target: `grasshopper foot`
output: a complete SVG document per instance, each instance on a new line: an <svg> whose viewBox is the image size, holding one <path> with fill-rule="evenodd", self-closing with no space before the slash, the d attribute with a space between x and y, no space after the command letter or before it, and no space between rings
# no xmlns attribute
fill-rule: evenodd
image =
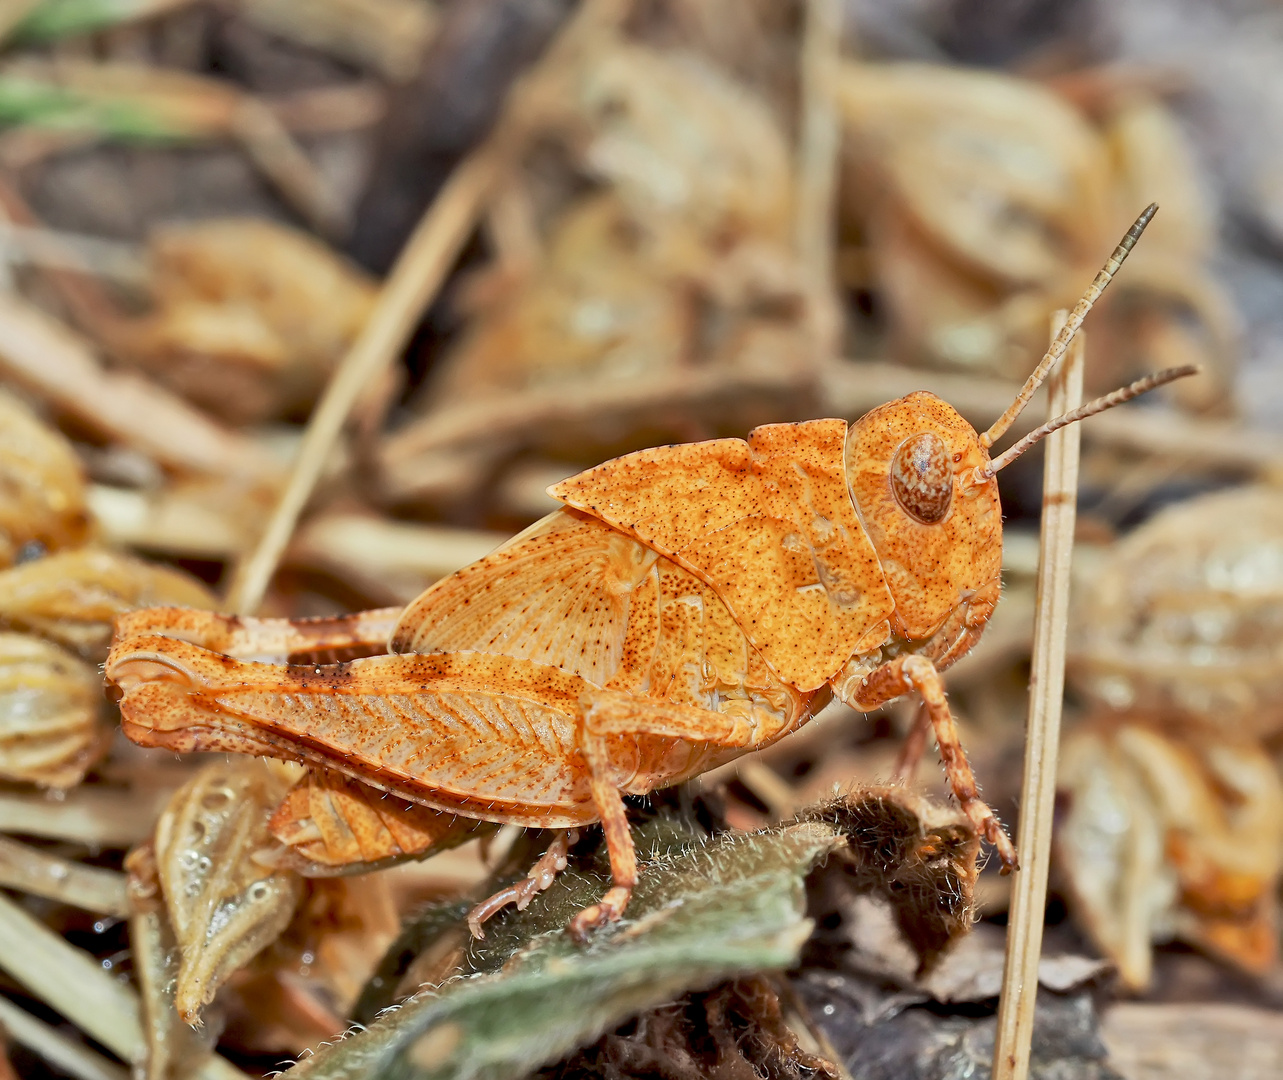
<svg viewBox="0 0 1283 1080"><path fill-rule="evenodd" d="M1019 868L1019 859L1016 849L998 819L990 813L982 826L982 834L995 848L1001 862L1001 875L1006 876Z"/></svg>
<svg viewBox="0 0 1283 1080"><path fill-rule="evenodd" d="M631 896L631 889L617 886L607 891L599 902L579 912L571 921L568 928L572 937L581 944L586 943L590 931L601 927L620 918Z"/></svg>
<svg viewBox="0 0 1283 1080"><path fill-rule="evenodd" d="M558 873L566 867L569 847L578 841L578 830L569 830L557 836L523 879L500 891L473 907L467 917L468 926L474 938L479 940L485 937L482 924L509 904L515 904L518 910L524 910L535 896L549 887Z"/></svg>

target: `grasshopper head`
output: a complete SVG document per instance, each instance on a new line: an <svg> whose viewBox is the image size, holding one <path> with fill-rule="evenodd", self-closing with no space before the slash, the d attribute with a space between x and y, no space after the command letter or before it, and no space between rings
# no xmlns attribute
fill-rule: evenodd
<svg viewBox="0 0 1283 1080"><path fill-rule="evenodd" d="M913 640L930 636L960 604L977 594L996 589L1001 567L1001 515L996 482L992 476L978 482L975 477L990 466L989 454L975 429L944 401L929 392L917 392L873 410L849 428L845 450L845 469L850 494L879 559L896 608L892 621L892 632Z"/></svg>
<svg viewBox="0 0 1283 1080"><path fill-rule="evenodd" d="M1049 433L1176 379L1196 373L1197 367L1187 366L1164 370L1046 422L991 460L988 449L1007 432L1068 347L1091 307L1114 276L1158 208L1151 204L1134 223L1074 309L1068 313L1046 353L1006 411L984 433L979 433L949 405L929 392L916 392L872 411L849 428L844 464L851 497L879 557L895 606L891 632L911 641L921 641L936 633L951 615L959 615L974 640L996 601L1001 562L1001 516L995 474Z"/></svg>

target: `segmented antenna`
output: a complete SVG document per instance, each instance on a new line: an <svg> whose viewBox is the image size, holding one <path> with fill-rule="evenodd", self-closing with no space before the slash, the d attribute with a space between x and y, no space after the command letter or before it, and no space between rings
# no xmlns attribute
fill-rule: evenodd
<svg viewBox="0 0 1283 1080"><path fill-rule="evenodd" d="M1202 369L1197 365L1186 365L1156 372L1050 420L1032 431L990 462L987 467L977 467L975 475L978 482L989 479L1046 436L1063 427L1106 410L1177 379L1199 373Z"/></svg>
<svg viewBox="0 0 1283 1080"><path fill-rule="evenodd" d="M1114 276L1157 211L1157 204L1151 203L1136 220L1071 312L1040 362L1025 383L1011 405L980 438L981 445L988 449L1008 430L1023 410L1055 364L1060 360L1088 312Z"/></svg>

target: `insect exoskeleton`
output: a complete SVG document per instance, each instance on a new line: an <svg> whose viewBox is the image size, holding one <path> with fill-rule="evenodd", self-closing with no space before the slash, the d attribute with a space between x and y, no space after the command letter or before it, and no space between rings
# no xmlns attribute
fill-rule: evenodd
<svg viewBox="0 0 1283 1080"><path fill-rule="evenodd" d="M939 398L919 392L874 410L852 426L837 418L758 427L747 437L643 450L600 465L549 489L565 505L485 558L436 583L400 613L372 612L320 623L247 619L160 607L121 618L105 674L118 690L125 734L145 745L246 752L293 759L398 796L423 809L423 820L395 835L360 799L346 801L361 818L362 844L342 845L335 824L344 781L304 782L274 819L275 837L319 874L424 852L465 835L450 816L567 830L602 822L615 885L570 923L578 936L623 914L638 873L622 796L674 784L777 740L803 724L834 693L858 709L871 709L911 691L922 697L959 805L1012 870L1015 850L976 787L947 705L940 673L974 644L998 598L1002 538L995 472L1048 432L1192 370L1174 368L1047 423L992 460L988 456L1057 359L1154 210L1131 229L1008 411L980 434ZM566 860L561 840L526 881L479 907L474 926L508 900L524 905ZM367 656L340 664L298 662L333 648Z"/></svg>

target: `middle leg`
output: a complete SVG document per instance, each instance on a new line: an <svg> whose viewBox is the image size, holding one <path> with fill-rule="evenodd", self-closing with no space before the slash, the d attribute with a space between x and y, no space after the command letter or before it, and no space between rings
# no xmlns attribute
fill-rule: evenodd
<svg viewBox="0 0 1283 1080"><path fill-rule="evenodd" d="M636 854L610 752L609 738L613 735L645 735L680 739L727 748L750 747L763 737L759 725L744 714L726 714L693 706L656 701L618 691L604 690L585 693L581 699L580 747L588 765L592 798L603 825L614 886L597 902L575 916L568 929L577 940L585 940L589 931L621 917L637 881ZM762 715L766 725L779 722ZM663 778L657 777L655 787L662 786Z"/></svg>

